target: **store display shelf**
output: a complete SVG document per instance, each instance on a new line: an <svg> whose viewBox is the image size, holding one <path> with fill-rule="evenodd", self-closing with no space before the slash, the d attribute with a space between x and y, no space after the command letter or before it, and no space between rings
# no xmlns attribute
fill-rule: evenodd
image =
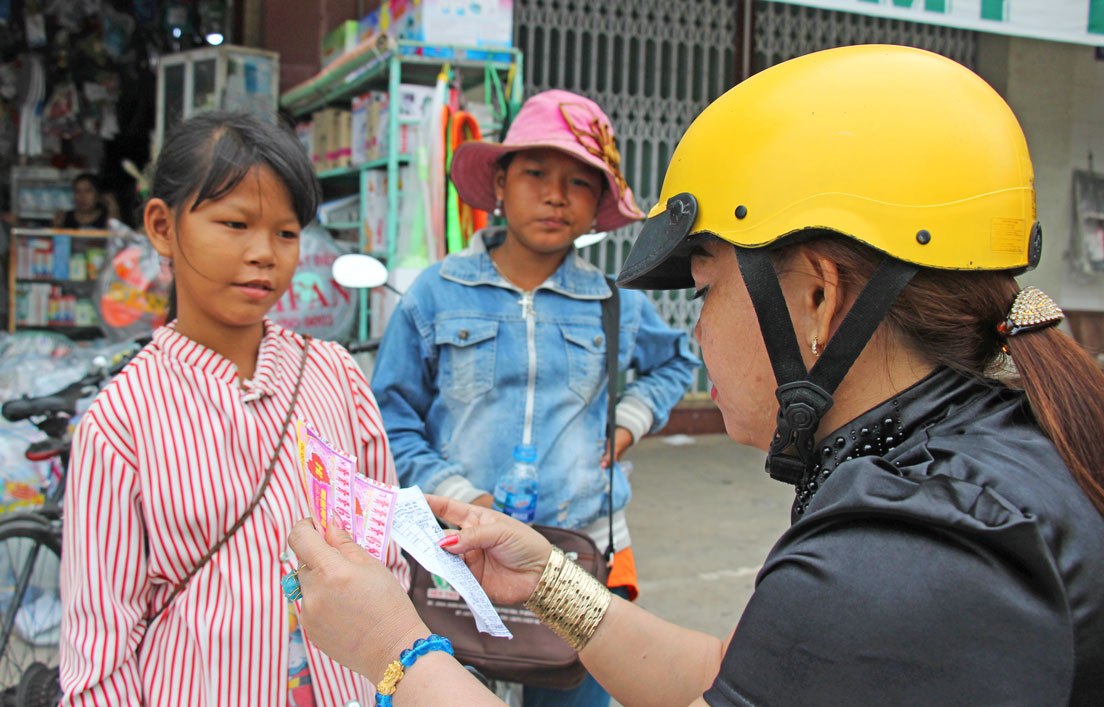
<svg viewBox="0 0 1104 707"><path fill-rule="evenodd" d="M16 276L15 282L38 283L44 283L51 284L78 289L92 289L96 283L94 280L78 280L44 277L22 277Z"/></svg>
<svg viewBox="0 0 1104 707"><path fill-rule="evenodd" d="M389 70L389 59L396 55L407 66L404 70L404 79L419 83L433 83L442 63L461 68L481 69L489 65L503 71L508 70L512 63L517 63L519 75L521 53L518 49L457 46L445 47L407 40L395 40L385 35L364 42L355 49L347 53L314 77L285 92L280 99L280 106L296 115L303 115L337 100L346 99L363 92L368 86L385 80ZM482 72L468 72L473 85L483 81Z"/></svg>
<svg viewBox="0 0 1104 707"><path fill-rule="evenodd" d="M364 164L322 171L317 174L319 180L336 180L344 178L358 178L361 172L373 169L386 169L388 162L387 158L382 158L369 161ZM399 164L407 164L410 160L409 155L401 154L397 156Z"/></svg>
<svg viewBox="0 0 1104 707"><path fill-rule="evenodd" d="M61 325L57 324L37 325L17 324L17 330L22 332L29 331L46 331L63 334L73 340L88 340L100 338L104 336L103 332L100 328L95 326Z"/></svg>

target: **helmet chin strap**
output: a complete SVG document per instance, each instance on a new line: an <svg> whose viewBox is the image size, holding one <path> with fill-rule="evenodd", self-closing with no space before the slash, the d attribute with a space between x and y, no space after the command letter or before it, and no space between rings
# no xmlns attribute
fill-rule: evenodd
<svg viewBox="0 0 1104 707"><path fill-rule="evenodd" d="M900 293L918 270L917 266L887 256L883 258L812 369L806 369L780 283L767 249L735 246L739 267L754 307L777 384L776 395L779 402L776 431L767 454L766 469L772 478L796 485L814 463L815 435L821 420L834 403L832 395L877 328ZM797 456L785 453L792 446Z"/></svg>

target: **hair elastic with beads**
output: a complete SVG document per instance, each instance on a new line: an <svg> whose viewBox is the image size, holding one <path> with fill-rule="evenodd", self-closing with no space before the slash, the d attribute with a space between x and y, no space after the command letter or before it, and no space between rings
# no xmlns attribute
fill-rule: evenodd
<svg viewBox="0 0 1104 707"><path fill-rule="evenodd" d="M1019 292L1015 298L1007 318L998 325L997 330L1003 337L1011 337L1026 332L1040 329L1058 324L1064 317L1064 312L1052 299L1035 286L1028 286Z"/></svg>
<svg viewBox="0 0 1104 707"><path fill-rule="evenodd" d="M453 656L453 648L450 639L431 633L428 637L415 640L412 648L402 651L399 660L394 661L387 666L383 677L377 686L377 692L375 699L376 707L392 707L392 696L396 691L398 682L404 677L405 670L410 668L418 658L431 651L443 651Z"/></svg>

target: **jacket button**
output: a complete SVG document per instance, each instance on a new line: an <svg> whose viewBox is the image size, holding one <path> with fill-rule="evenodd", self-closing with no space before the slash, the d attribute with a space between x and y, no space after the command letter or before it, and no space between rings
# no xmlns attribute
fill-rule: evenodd
<svg viewBox="0 0 1104 707"><path fill-rule="evenodd" d="M461 329L458 333L458 338L462 341L466 341L469 337L469 331L466 329Z"/></svg>
<svg viewBox="0 0 1104 707"><path fill-rule="evenodd" d="M595 336L593 341L595 346L599 346L602 345L603 341L603 337L600 335L596 336Z"/></svg>

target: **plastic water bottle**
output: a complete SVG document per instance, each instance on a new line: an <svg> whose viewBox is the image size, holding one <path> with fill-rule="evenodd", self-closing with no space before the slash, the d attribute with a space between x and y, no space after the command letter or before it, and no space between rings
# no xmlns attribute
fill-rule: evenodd
<svg viewBox="0 0 1104 707"><path fill-rule="evenodd" d="M517 445L513 451L513 464L500 475L495 487L493 504L495 509L525 523L532 523L535 518L539 492L539 480L536 465L537 456L535 447L531 445Z"/></svg>

